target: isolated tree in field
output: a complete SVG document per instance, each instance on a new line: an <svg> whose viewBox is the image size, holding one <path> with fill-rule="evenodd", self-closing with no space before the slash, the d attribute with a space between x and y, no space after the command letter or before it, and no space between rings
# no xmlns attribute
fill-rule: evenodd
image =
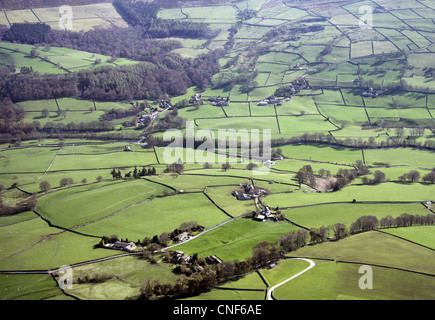
<svg viewBox="0 0 435 320"><path fill-rule="evenodd" d="M37 49L32 49L30 52L31 56L34 57L38 57L40 55L39 51L35 50Z"/></svg>
<svg viewBox="0 0 435 320"><path fill-rule="evenodd" d="M50 115L50 111L46 108L44 108L41 112L41 116L45 118L48 118Z"/></svg>
<svg viewBox="0 0 435 320"><path fill-rule="evenodd" d="M96 180L98 181L96 182L102 182L103 181L103 177L102 176L98 176Z"/></svg>
<svg viewBox="0 0 435 320"><path fill-rule="evenodd" d="M222 164L222 170L226 171L231 168L231 166L229 162L225 162L227 163Z"/></svg>
<svg viewBox="0 0 435 320"><path fill-rule="evenodd" d="M206 161L203 165L203 169L212 169L213 168L212 165L207 162Z"/></svg>
<svg viewBox="0 0 435 320"><path fill-rule="evenodd" d="M420 174L417 170L413 170L409 172L409 179L413 182L418 182L418 181L420 178Z"/></svg>
<svg viewBox="0 0 435 320"><path fill-rule="evenodd" d="M253 170L259 166L255 163L250 163L245 167L249 170Z"/></svg>
<svg viewBox="0 0 435 320"><path fill-rule="evenodd" d="M374 175L374 179L371 181L376 184L377 183L379 183L385 181L386 177L385 173L382 172L378 170L376 171L375 171Z"/></svg>
<svg viewBox="0 0 435 320"><path fill-rule="evenodd" d="M43 192L46 192L51 189L51 186L49 182L47 181L42 181L39 186L40 186L40 190Z"/></svg>

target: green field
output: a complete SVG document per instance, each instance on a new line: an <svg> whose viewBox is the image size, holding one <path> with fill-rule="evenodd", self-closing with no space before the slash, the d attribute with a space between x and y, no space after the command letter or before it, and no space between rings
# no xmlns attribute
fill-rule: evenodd
<svg viewBox="0 0 435 320"><path fill-rule="evenodd" d="M198 286L196 293L180 295L178 300L266 300L268 290L309 267L307 262L293 258L311 258L315 267L272 291L275 300L431 300L435 299L434 225L383 228L349 235L340 240L334 239L332 226L340 223L349 228L361 216L398 217L402 214L434 218L435 184L427 178L435 172L435 73L433 69L435 37L435 1L420 0L336 2L255 0L210 2L202 1L162 1L157 17L166 21L206 23L210 31L205 37L182 33L153 39L159 46L136 55L162 69L177 73L175 79L186 76L187 91L172 87L171 72L159 75L147 87L128 98L111 91L127 79L111 79L99 94L112 93L119 99L98 100L81 93L74 97L54 94L43 100L10 101L2 79L2 104L6 111L0 122L0 298L4 300L134 300L158 282L166 286L159 299L175 288L191 289L199 278L203 286L226 273L240 273L204 291ZM113 57L100 54L41 44L34 45L0 41L0 71L17 78L73 74L81 79L79 71L94 71L99 67L118 67L139 63L129 49ZM111 2L71 6L74 16L71 32L86 32L96 28L142 28L128 23ZM57 6L15 10L0 8L0 23L6 31L15 22L43 22L64 33L67 25L59 25L60 12ZM283 251L282 236L328 226L328 240L315 244L308 231L305 242L292 251ZM62 291L55 270L64 265L73 267L74 288ZM246 157L246 151L263 151L270 131L273 158L258 162ZM360 266L372 266L374 289L364 290L359 287ZM132 253L101 246L108 238L137 243ZM197 222L203 229L191 231L188 241L174 240L186 223ZM103 121L105 113L118 113L107 131L86 127ZM183 251L193 259L180 265L166 260L175 251ZM21 121L9 121L6 106L11 101L22 114ZM373 8L372 27L361 27L364 5ZM268 205L275 218L263 222L252 218ZM166 53L164 40L180 42L181 47ZM224 264L208 265L204 259L215 254ZM416 182L400 178L412 171L419 172ZM385 180L374 184L376 170L385 174ZM238 200L233 191L250 194L247 200ZM268 259L267 252L272 247L282 255ZM135 169L146 169L146 176L132 176ZM354 173L353 180L346 181L345 171ZM139 124L141 117L153 119L150 123ZM86 129L65 128L80 123ZM252 141L259 131L259 147ZM170 143L181 136L183 144ZM200 80L197 70L206 73ZM335 182L345 183L334 190ZM187 139L193 128L194 139ZM171 89L180 96L169 95ZM189 147L205 147L205 151Z"/></svg>

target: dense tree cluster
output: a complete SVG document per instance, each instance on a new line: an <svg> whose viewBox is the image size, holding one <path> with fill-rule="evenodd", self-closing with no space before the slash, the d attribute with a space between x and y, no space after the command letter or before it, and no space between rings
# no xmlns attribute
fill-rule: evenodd
<svg viewBox="0 0 435 320"><path fill-rule="evenodd" d="M180 161L177 163L175 162L166 166L166 168L164 170L165 173L177 173L179 174L183 172L184 170L184 165Z"/></svg>
<svg viewBox="0 0 435 320"><path fill-rule="evenodd" d="M0 120L8 121L12 122L16 122L20 121L25 117L26 113L24 109L20 106L16 105L9 99L2 99L4 100L0 100Z"/></svg>
<svg viewBox="0 0 435 320"><path fill-rule="evenodd" d="M139 106L133 106L130 108L126 109L122 108L116 109L112 109L104 113L101 118L104 120L109 121L117 119L124 118L138 115L142 110L143 112L143 108Z"/></svg>
<svg viewBox="0 0 435 320"><path fill-rule="evenodd" d="M419 226L428 225L435 225L435 214L419 215L415 215L404 213L399 216L395 218L389 215L380 219L379 224L380 227L388 228L393 227L407 227L415 225L421 225Z"/></svg>
<svg viewBox="0 0 435 320"><path fill-rule="evenodd" d="M76 74L47 74L41 75L37 73L33 73L27 74L20 73L16 74L6 74L0 78L0 98L8 98L15 102L30 100L50 99L64 97L70 97L77 96L79 92L77 87L78 79Z"/></svg>
<svg viewBox="0 0 435 320"><path fill-rule="evenodd" d="M144 34L144 29L140 26L124 28L114 26L110 28L95 28L86 32L76 32L57 30L52 30L49 34L45 43L40 45L47 45L67 48L101 54L118 58L126 58L139 61L147 61L154 56L164 54L181 47L181 42L172 40L159 40L147 38Z"/></svg>
<svg viewBox="0 0 435 320"><path fill-rule="evenodd" d="M10 28L3 35L3 40L13 42L15 41L23 43L34 44L46 42L49 32L50 34L51 28L49 25L42 23L13 23Z"/></svg>
<svg viewBox="0 0 435 320"><path fill-rule="evenodd" d="M141 177L148 176L156 175L156 171L155 167L148 167L148 169L144 167L140 170L135 166L133 171L130 171L124 174L124 178L129 178L133 177L133 178L137 179ZM113 168L110 173L113 179L121 179L123 178L121 170Z"/></svg>
<svg viewBox="0 0 435 320"><path fill-rule="evenodd" d="M11 205L5 204L1 198L0 199L0 216L12 215L27 211L32 211L36 209L37 207L37 200L36 195L34 195L29 198L21 201L19 202L15 205Z"/></svg>
<svg viewBox="0 0 435 320"><path fill-rule="evenodd" d="M83 70L77 73L65 74L47 74L41 75L37 73L25 74L8 74L0 79L0 96L10 98L13 102L30 100L50 99L64 97L77 97L107 101L146 99L158 99L166 95L173 96L184 94L188 87L197 85L202 88L206 88L212 77L219 69L218 61L222 54L222 50L213 50L194 59L183 59L180 55L171 54L154 57L151 62L145 62L132 65L116 67L104 66L90 70Z"/></svg>

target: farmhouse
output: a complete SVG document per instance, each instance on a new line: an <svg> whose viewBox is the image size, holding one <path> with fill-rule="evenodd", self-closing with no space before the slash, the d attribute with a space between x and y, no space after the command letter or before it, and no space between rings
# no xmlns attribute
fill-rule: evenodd
<svg viewBox="0 0 435 320"><path fill-rule="evenodd" d="M211 105L216 106L228 106L229 104L229 97L225 98L217 97L211 97L207 100L212 103L211 104Z"/></svg>
<svg viewBox="0 0 435 320"><path fill-rule="evenodd" d="M182 251L175 251L171 259L172 263L181 264L185 264L189 262L191 258L188 254L186 254Z"/></svg>
<svg viewBox="0 0 435 320"><path fill-rule="evenodd" d="M237 192L239 191L234 191L233 194L237 199L238 200L250 200L252 199L251 195L245 193Z"/></svg>
<svg viewBox="0 0 435 320"><path fill-rule="evenodd" d="M113 249L116 249L125 251L129 251L131 252L135 250L136 249L136 245L132 242L127 243L127 242L116 241L112 246Z"/></svg>
<svg viewBox="0 0 435 320"><path fill-rule="evenodd" d="M378 91L373 89L373 88L368 89L370 90L365 91L360 95L364 97L368 97L377 98L382 92L383 91Z"/></svg>
<svg viewBox="0 0 435 320"><path fill-rule="evenodd" d="M263 214L260 214L256 215L253 219L253 220L260 221L266 221L266 218Z"/></svg>
<svg viewBox="0 0 435 320"><path fill-rule="evenodd" d="M269 206L266 205L262 210L261 213L256 214L253 218L253 220L260 221L265 221L268 219L276 219L272 213Z"/></svg>
<svg viewBox="0 0 435 320"><path fill-rule="evenodd" d="M176 241L180 241L180 242L188 240L190 236L189 235L187 232L184 232L178 235L173 239Z"/></svg>
<svg viewBox="0 0 435 320"><path fill-rule="evenodd" d="M211 255L213 256L209 256L205 258L205 261L209 264L218 264L222 262L219 258L216 257L216 255Z"/></svg>
<svg viewBox="0 0 435 320"><path fill-rule="evenodd" d="M189 103L201 103L202 101L202 95L197 93L195 95L191 96L190 101L189 99Z"/></svg>

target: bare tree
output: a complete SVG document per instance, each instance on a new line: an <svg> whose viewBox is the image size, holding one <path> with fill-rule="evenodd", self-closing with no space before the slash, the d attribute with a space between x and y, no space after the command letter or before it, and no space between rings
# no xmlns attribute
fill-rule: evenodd
<svg viewBox="0 0 435 320"><path fill-rule="evenodd" d="M40 186L40 189L42 192L46 192L50 190L51 188L51 186L49 182L47 181L42 181L39 186Z"/></svg>

